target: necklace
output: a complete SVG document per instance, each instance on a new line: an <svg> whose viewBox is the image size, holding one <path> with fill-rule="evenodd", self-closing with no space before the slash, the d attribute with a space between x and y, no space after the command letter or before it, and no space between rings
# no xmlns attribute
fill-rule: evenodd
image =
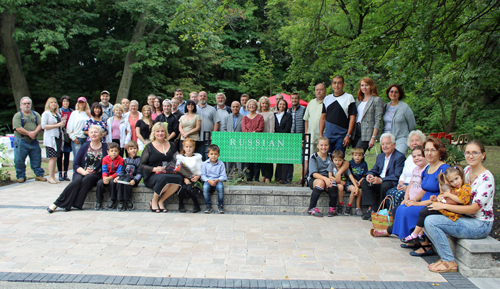
<svg viewBox="0 0 500 289"><path fill-rule="evenodd" d="M95 151L96 150L100 149L101 147L102 149L102 144L100 141L100 146L96 148L92 147L92 142L90 142L89 145L90 148Z"/></svg>
<svg viewBox="0 0 500 289"><path fill-rule="evenodd" d="M164 143L161 143L156 140L155 141L157 144L162 146L162 150L163 154L166 154L165 149Z"/></svg>

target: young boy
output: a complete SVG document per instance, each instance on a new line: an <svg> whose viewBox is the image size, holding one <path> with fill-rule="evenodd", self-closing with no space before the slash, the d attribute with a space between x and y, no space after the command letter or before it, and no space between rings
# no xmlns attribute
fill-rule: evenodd
<svg viewBox="0 0 500 289"><path fill-rule="evenodd" d="M357 147L352 150L352 158L349 162L352 173L356 181L355 183L358 187L358 191L355 193L350 195L348 207L346 209L346 215L351 215L351 210L352 202L354 201L354 197L356 197L356 209L355 214L358 216L362 216L361 207L361 196L362 194L361 189L359 189L361 181L362 181L368 171L368 167L366 162L364 159L364 151L362 147Z"/></svg>
<svg viewBox="0 0 500 289"><path fill-rule="evenodd" d="M141 170L140 172L139 167L141 158L137 156L138 146L137 142L133 141L129 141L127 144L127 151L128 157L124 161L123 169L117 176L114 181L117 185L117 189L118 193L117 197L118 201L117 211L123 211L128 209L130 211L134 209L134 205L132 201L132 187L137 186L142 178ZM128 182L128 184L122 183L124 182Z"/></svg>
<svg viewBox="0 0 500 289"><path fill-rule="evenodd" d="M223 206L223 192L224 194L223 181L227 181L227 177L224 163L217 158L220 156L220 148L216 145L213 144L208 147L208 155L209 159L205 161L202 165L201 170L201 178L204 182L203 187L203 192L205 200L206 206L205 214L206 212L208 214L212 212L212 205L210 196L210 192L211 188L215 187L217 191L218 195L218 212L221 214L225 213Z"/></svg>
<svg viewBox="0 0 500 289"><path fill-rule="evenodd" d="M337 208L337 214L341 215L343 210L343 200L344 190L352 194L358 191L358 186L352 174L350 169L347 169L342 175L340 183L336 183L336 178L337 172L341 169L344 164L344 153L339 150L334 150L332 154L333 162L330 163L327 169L329 178L334 186L337 186L338 190L338 198L339 202Z"/></svg>
<svg viewBox="0 0 500 289"><path fill-rule="evenodd" d="M122 169L124 162L123 158L119 154L120 149L118 143L109 143L107 151L108 155L102 159L102 179L99 180L97 184L96 195L96 199L95 210L100 210L102 204L103 196L108 186L110 186L110 195L111 199L106 209L113 209L116 205L116 191L115 184L113 180Z"/></svg>

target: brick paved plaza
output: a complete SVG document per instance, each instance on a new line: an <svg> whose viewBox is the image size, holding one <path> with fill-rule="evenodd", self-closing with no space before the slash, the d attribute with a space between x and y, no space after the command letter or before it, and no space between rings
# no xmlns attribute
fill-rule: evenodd
<svg viewBox="0 0 500 289"><path fill-rule="evenodd" d="M357 217L316 218L297 214L293 215L209 214L183 214L175 212L157 214L145 211L120 212L87 210L66 212L58 210L53 214L48 214L45 208L54 201L67 183L55 185L31 181L24 184L18 184L0 188L0 281L53 281L111 283L162 285L167 280L176 280L174 286L227 287L249 287L330 288L332 284L338 284L337 288L370 288L411 288L430 287L438 283L443 289L474 285L459 274L442 275L430 272L426 260L409 256L409 249L401 249L397 238L372 238L368 232L372 224Z"/></svg>

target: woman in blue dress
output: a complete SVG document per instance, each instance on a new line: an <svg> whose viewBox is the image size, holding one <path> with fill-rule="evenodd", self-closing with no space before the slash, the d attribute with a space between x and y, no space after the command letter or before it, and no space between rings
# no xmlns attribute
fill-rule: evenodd
<svg viewBox="0 0 500 289"><path fill-rule="evenodd" d="M377 237L388 236L392 234L403 237L411 234L416 225L420 210L431 204L430 198L433 194L437 196L440 192L439 188L438 177L439 173L444 173L449 166L444 161L447 157L446 147L441 141L433 137L429 137L424 143L424 153L429 165L423 172L421 185L422 191L415 197L402 204L397 208L394 223L394 225L389 227L386 231L374 231L373 236ZM422 239L420 244L414 245L400 244L404 248L417 248L417 251L409 253L413 256L425 256L435 254L427 239Z"/></svg>

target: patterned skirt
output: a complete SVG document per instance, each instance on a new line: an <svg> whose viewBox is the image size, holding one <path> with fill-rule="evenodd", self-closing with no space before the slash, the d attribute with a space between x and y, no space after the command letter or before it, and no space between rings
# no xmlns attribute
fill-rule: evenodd
<svg viewBox="0 0 500 289"><path fill-rule="evenodd" d="M60 156L62 152L62 138L55 138L57 149L57 150L51 147L46 147L46 158L56 158Z"/></svg>

